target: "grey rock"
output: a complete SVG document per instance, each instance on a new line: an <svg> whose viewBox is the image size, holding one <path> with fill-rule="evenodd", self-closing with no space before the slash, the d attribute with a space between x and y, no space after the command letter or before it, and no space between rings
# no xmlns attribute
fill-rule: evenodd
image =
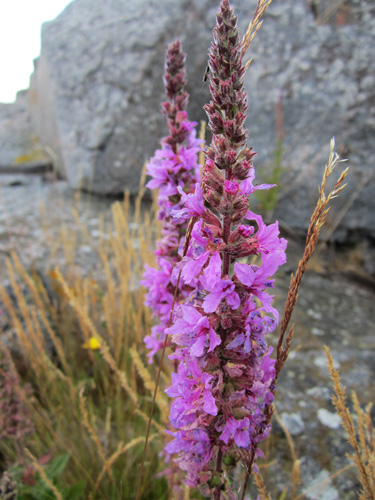
<svg viewBox="0 0 375 500"><path fill-rule="evenodd" d="M304 430L305 427L300 414L298 413L289 413L283 412L280 416L282 422L288 431L292 436L296 436L301 435Z"/></svg>
<svg viewBox="0 0 375 500"><path fill-rule="evenodd" d="M16 102L12 103L0 103L0 167L8 167L12 165L31 148L31 130L28 118L27 109L27 93L23 91L18 93Z"/></svg>
<svg viewBox="0 0 375 500"><path fill-rule="evenodd" d="M191 94L189 113L191 119L199 120L205 117L202 107L209 98L208 89L202 82L218 0L158 0L74 0L56 20L44 24L42 32L42 51L31 82L30 107L34 127L41 139L56 152L61 173L66 176L71 186L102 194L118 193L126 189L136 193L143 163L152 155L166 129L159 104L164 98L162 79L164 55L168 42L180 36L187 55L188 90ZM344 23L336 16L329 15L325 24L315 18L305 0L275 0L266 15L262 28L254 41L249 54L254 59L246 76L246 86L249 93L249 140L259 154L256 164L259 181L271 172L276 141L275 112L278 95L282 96L283 118L283 174L278 205L275 216L294 230L305 230L317 198L317 189L328 154L328 142L335 135L338 152L349 159L351 171L345 193L335 203L328 222L334 222L350 197L351 205L334 236L336 240L345 240L354 230L375 237L375 180L372 176L375 154L372 143L375 130L375 93L372 48L375 44L375 5L369 0L348 2L349 13ZM243 33L255 7L256 0L245 3L233 1Z"/></svg>
<svg viewBox="0 0 375 500"><path fill-rule="evenodd" d="M162 79L166 47L170 41L180 36L187 55L188 90L191 94L190 116L203 119L202 107L208 99L208 88L202 89L202 78L207 62L207 53L217 4L216 0L204 2L176 2L171 0L153 1L146 0L138 1L112 0L108 1L76 0L69 5L57 19L44 25L42 31L42 49L31 83L33 124L45 144L50 144L58 156L60 172L66 176L71 186L101 194L118 194L129 188L131 193L137 192L141 171L144 163L153 153L166 130L165 120L160 111L160 102L165 99Z"/></svg>
<svg viewBox="0 0 375 500"><path fill-rule="evenodd" d="M333 413L329 411L324 408L320 408L317 413L317 416L320 422L327 427L331 429L337 429L339 428L341 424L341 420L338 414L337 413Z"/></svg>
<svg viewBox="0 0 375 500"><path fill-rule="evenodd" d="M331 484L329 471L325 470L322 470L313 482L309 486L304 492L304 496L311 500L340 500L340 495L336 488Z"/></svg>
<svg viewBox="0 0 375 500"><path fill-rule="evenodd" d="M352 13L349 24L342 26L333 24L321 25L307 9L307 2L292 2L274 2L254 44L253 51L254 62L248 73L246 81L250 98L249 136L259 154L257 165L267 169L272 163L272 152L275 141L275 108L279 91L282 95L283 115L283 163L284 171L279 201L275 216L294 229L305 230L314 205L317 199L317 188L328 157L328 142L330 137L335 136L337 149L344 158L348 158L351 169L347 189L334 204L328 222L333 222L348 199L353 196L354 202L341 223L342 232L336 232L336 239L345 239L351 230L364 229L375 236L375 221L372 214L374 210L375 178L366 183L374 171L375 151L370 138L374 136L375 87L372 83L374 71L374 62L371 48L375 42L375 8L373 2L348 2Z"/></svg>

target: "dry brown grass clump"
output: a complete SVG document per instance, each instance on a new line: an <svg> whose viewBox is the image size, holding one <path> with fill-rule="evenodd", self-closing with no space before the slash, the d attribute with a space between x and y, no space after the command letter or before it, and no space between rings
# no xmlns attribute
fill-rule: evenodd
<svg viewBox="0 0 375 500"><path fill-rule="evenodd" d="M22 381L30 384L34 395L32 401L18 385L13 388L27 407L35 430L23 451L26 463L19 463L20 453L13 441L7 438L0 443L2 458L0 465L3 470L12 470L23 495L27 491L45 498L43 491L51 498L113 499L128 499L133 497L144 438L144 429L154 388L155 372L145 365L144 335L151 328L151 313L143 306L144 292L138 284L145 263L152 264L156 222L154 209L141 216L142 188L131 216L129 196L112 206L112 223L101 227L101 237L96 245L82 226L77 228L77 234L68 233L62 228L62 245L65 255L64 271L48 268L42 273L28 273L14 251L7 263L10 287L0 286L0 297L16 338L10 344ZM143 483L143 498L167 498L168 490L163 479L154 477L162 464L156 456L160 450L167 416L167 398L161 390L156 400L156 410L150 437L151 448ZM91 273L79 273L73 264L78 250L76 241L85 239L97 256L102 278L94 280ZM65 465L60 467L58 477L52 475L54 460L66 456ZM35 485L24 484L25 472ZM164 381L169 375L168 369L163 367Z"/></svg>

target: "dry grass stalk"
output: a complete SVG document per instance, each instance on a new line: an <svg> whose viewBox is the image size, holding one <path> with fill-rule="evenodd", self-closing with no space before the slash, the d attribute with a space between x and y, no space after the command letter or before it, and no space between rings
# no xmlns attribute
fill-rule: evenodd
<svg viewBox="0 0 375 500"><path fill-rule="evenodd" d="M353 455L347 455L354 463L357 469L360 482L363 489L359 496L360 500L375 500L375 459L374 436L371 420L370 410L371 406L367 406L367 412L361 409L356 395L352 393L352 399L357 419L357 429L352 416L346 404L346 396L345 389L341 385L339 373L334 367L333 360L328 347L325 348L328 362L328 366L331 378L334 384L334 394L332 400L337 412L341 419L342 424L348 435L348 440L354 451Z"/></svg>
<svg viewBox="0 0 375 500"><path fill-rule="evenodd" d="M139 437L134 439L128 443L124 445L124 443L120 442L115 452L106 460L102 469L99 475L95 484L95 489L94 493L96 492L102 479L104 475L107 471L111 472L111 468L115 461L124 453L129 450L133 448L137 445L143 442L145 438L143 437ZM149 440L152 441L157 435L155 434L150 436Z"/></svg>
<svg viewBox="0 0 375 500"><path fill-rule="evenodd" d="M32 461L35 468L39 473L43 481L47 487L51 489L56 498L56 500L63 500L63 498L61 494L57 489L53 483L47 476L43 468L38 462L37 460L31 452L27 449L25 451L26 453Z"/></svg>
<svg viewBox="0 0 375 500"><path fill-rule="evenodd" d="M292 274L284 311L284 315L281 323L275 366L275 377L273 383L275 388L273 392L275 393L277 380L281 370L288 356L290 349L294 333L294 324L290 329L285 340L285 335L295 306L297 301L299 288L309 260L315 249L318 242L320 231L326 220L326 217L329 211L329 204L345 187L344 181L348 173L348 167L341 173L332 190L326 195L324 191L326 186L327 181L337 165L346 160L340 160L338 155L334 151L335 141L331 138L330 145L330 151L328 161L325 167L321 184L319 188L319 196L317 204L311 217L306 239L304 253L302 258L299 262L295 276ZM252 453L246 464L247 472L244 482L242 494L242 500L245 496L247 485L252 471L253 455ZM273 405L267 405L265 411L269 423L271 421L274 410Z"/></svg>
<svg viewBox="0 0 375 500"><path fill-rule="evenodd" d="M261 500L272 500L270 494L268 494L264 484L263 476L259 473L256 474L254 474L254 481Z"/></svg>
<svg viewBox="0 0 375 500"><path fill-rule="evenodd" d="M56 454L66 450L71 456L71 463L63 477L69 482L87 480L87 498L91 497L99 473L103 471L99 488L101 497L106 498L112 494L115 483L108 475L107 468L115 479L121 469L121 479L129 486L128 475L133 476L133 469L124 462L123 452L143 442L144 438L134 442L141 424L149 419L140 404L147 400L147 392L140 390L140 380L128 348L135 343L140 361L144 352L143 337L151 322L150 312L143 306L144 292L138 288L138 279L134 270L153 258L151 241L154 237L156 227L150 227L154 215L147 216L145 223L132 226L127 217L130 202L128 197L124 203L115 203L113 211L113 224L105 227L102 218L100 239L93 251L99 254L102 269L106 272L105 280L96 282L90 277L83 278L77 267L70 267L83 237L86 241L89 237L78 223L69 234L63 231L60 240L63 246L66 261L63 265L67 278L62 280L61 272L48 272L52 290L45 288L43 277L36 272L29 276L14 252L8 264L13 283L14 295L0 286L0 295L10 316L20 344L22 356L30 367L27 373L38 396L31 405L36 432L32 452L36 458L53 449ZM82 342L93 338L100 344L101 358L92 349L83 350ZM82 385L82 376L88 384L84 404L86 420L80 407L79 389ZM144 487L154 476L156 451L148 475L144 479ZM158 432L153 437L162 434L165 428L154 421L151 426ZM6 450L8 460L12 461L14 450ZM136 218L140 218L140 203ZM118 442L124 443L119 449ZM123 426L124 418L128 425ZM50 335L53 345L48 341ZM131 240L132 232L136 237ZM96 242L88 241L91 246Z"/></svg>
<svg viewBox="0 0 375 500"><path fill-rule="evenodd" d="M91 438L96 445L96 449L104 465L106 463L106 459L103 448L97 433L93 426L91 425L87 409L85 405L85 401L84 392L85 387L83 386L79 392L79 397L81 414L83 418L83 422ZM108 471L112 481L114 481L113 474L111 468Z"/></svg>
<svg viewBox="0 0 375 500"><path fill-rule="evenodd" d="M144 365L135 347L130 348L130 354L138 373L142 379L145 387L153 394L155 391L155 383L146 367ZM161 412L164 421L168 420L169 409L168 400L163 394L159 392L156 398L156 402Z"/></svg>
<svg viewBox="0 0 375 500"><path fill-rule="evenodd" d="M268 8L272 1L273 0L258 0L256 9L253 18L249 24L246 32L243 38L242 43L242 47L241 56L243 57L247 51L256 34L260 28L263 22L261 19ZM251 60L250 60L245 67L245 70L247 70Z"/></svg>
<svg viewBox="0 0 375 500"><path fill-rule="evenodd" d="M141 417L145 423L148 423L149 421L149 415L148 415L143 412L138 408L137 407L134 411L134 413ZM152 420L152 424L159 432L160 433L164 433L165 431L165 427Z"/></svg>
<svg viewBox="0 0 375 500"><path fill-rule="evenodd" d="M34 359L34 348L32 343L29 337L25 332L19 319L17 313L15 306L13 302L6 291L4 287L0 283L0 296L3 303L6 309L10 315L17 335L18 342L21 352L25 358L30 358L32 363ZM39 369L37 363L36 366L31 366L37 370Z"/></svg>
<svg viewBox="0 0 375 500"><path fill-rule="evenodd" d="M46 304L49 303L47 292L41 282L38 283L38 287L33 279L28 275L16 253L13 251L11 255L15 268L26 284L31 293L38 310L38 314L51 339L56 350L60 361L63 366L65 373L70 373L70 369L66 359L64 351L60 341L57 337L46 315Z"/></svg>
<svg viewBox="0 0 375 500"><path fill-rule="evenodd" d="M291 454L293 462L291 478L292 482L292 487L291 500L295 499L298 484L299 484L301 479L300 476L300 461L295 450L292 438L287 428L284 424L275 409L274 414L276 419L283 431L286 437ZM288 488L288 485L285 491L285 495Z"/></svg>
<svg viewBox="0 0 375 500"><path fill-rule="evenodd" d="M80 323L87 326L92 337L96 338L99 342L99 349L104 359L113 371L117 375L121 385L136 407L138 406L138 399L136 393L131 388L128 382L126 375L123 371L119 370L113 357L110 353L109 345L104 340L95 327L91 319L78 301L62 276L60 270L58 269L54 272L56 272L57 279L61 285L71 305L76 312Z"/></svg>
<svg viewBox="0 0 375 500"><path fill-rule="evenodd" d="M198 158L198 162L201 166L203 168L205 164L205 143L203 142L201 147L201 151L199 153ZM205 141L206 131L206 121L202 119L200 128L199 137L202 141Z"/></svg>
<svg viewBox="0 0 375 500"><path fill-rule="evenodd" d="M279 373L287 358L293 336L293 326L290 330L286 339L286 346L283 347L284 338L295 306L298 298L298 294L303 274L305 273L308 262L316 247L319 237L320 231L326 220L326 217L330 209L329 204L345 187L344 181L348 172L348 167L341 173L332 190L326 195L324 191L326 186L327 181L337 165L344 160L340 160L338 155L334 151L335 141L331 138L329 159L324 171L321 185L319 188L319 198L316 206L311 218L307 234L304 253L302 258L299 262L295 276L292 275L287 298L284 310L284 315L281 323L279 340L277 347L277 358L275 367L276 373L275 380L277 380Z"/></svg>
<svg viewBox="0 0 375 500"><path fill-rule="evenodd" d="M38 348L37 341L35 344L35 337L36 337L34 328L31 320L26 302L20 287L16 280L14 270L9 259L6 259L6 264L9 277L17 302L18 306L20 310L26 325L27 330L30 337L34 342L34 345Z"/></svg>

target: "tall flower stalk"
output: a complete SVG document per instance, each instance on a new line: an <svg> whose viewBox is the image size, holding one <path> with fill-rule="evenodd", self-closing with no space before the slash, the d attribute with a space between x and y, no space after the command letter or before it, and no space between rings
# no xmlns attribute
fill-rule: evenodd
<svg viewBox="0 0 375 500"><path fill-rule="evenodd" d="M199 176L198 154L201 148L202 141L196 137L195 127L198 123L189 121L186 109L188 101L188 95L184 88L186 83L185 78L185 55L182 51L180 40L170 44L167 50L164 79L165 87L168 100L162 104L162 111L166 118L170 134L161 141L162 148L156 151L154 156L147 165L147 172L152 178L147 185L150 189L158 189L159 220L162 224L162 239L158 242L155 254L157 269L147 266L141 283L148 288L145 304L152 309L154 317L158 318L159 322L152 329L151 334L144 339L149 351L149 361L152 362L153 357L163 346L173 301L177 280L177 275L174 269L179 259L178 251L182 244L186 233L187 222L183 209L184 200L193 192ZM178 287L176 301L180 302L187 296L191 288L186 284Z"/></svg>
<svg viewBox="0 0 375 500"><path fill-rule="evenodd" d="M249 196L258 189L269 189L270 185L254 186L253 149L246 146L247 132L244 126L247 108L247 97L243 83L246 67L243 63L244 47L236 24L237 20L228 0L222 0L209 57L211 101L205 108L209 121L208 126L213 135L211 144L206 153L206 160L201 180L194 193L184 197L185 205L177 216L196 219L186 254L177 265L183 285L192 289L186 300L176 309L171 327L166 330L177 347L170 358L178 361L178 371L172 375L172 386L165 391L173 400L171 407L170 420L176 431L172 433L174 439L166 447L167 453L178 454L176 461L186 473L185 483L191 486L202 486L218 500L222 490L229 492L230 488L224 466L232 467L240 460L253 463L262 453L258 448L258 442L268 436L270 425L264 411L272 401L275 364L265 338L267 333L274 330L278 320L278 313L272 306L272 296L267 293L274 285L273 275L281 264L285 263L286 240L279 238L278 223L266 225L260 216L249 210ZM242 261L247 257L252 257L251 265Z"/></svg>

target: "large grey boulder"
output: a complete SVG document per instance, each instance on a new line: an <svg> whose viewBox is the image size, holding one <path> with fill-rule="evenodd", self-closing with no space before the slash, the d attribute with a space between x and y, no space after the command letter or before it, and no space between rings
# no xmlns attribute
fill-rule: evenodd
<svg viewBox="0 0 375 500"><path fill-rule="evenodd" d="M152 155L161 137L166 134L164 118L159 111L164 96L162 80L164 55L168 43L179 36L187 56L188 90L191 94L188 116L195 121L205 117L202 107L209 98L208 87L202 84L218 0L74 0L55 21L44 24L42 32L42 50L31 85L33 123L42 141L51 145L59 159L60 169L72 187L106 195L119 193L126 189L136 193L143 163ZM350 186L346 195L352 197L353 206L341 223L343 238L350 229L363 230L375 237L375 180L365 185L374 165L375 87L373 48L375 44L375 6L371 0L352 0L344 2L346 10L342 11L334 1L317 3L312 0L274 0L248 55L255 58L245 79L249 95L249 140L259 154L256 164L261 175L272 163L276 141L275 128L275 106L281 92L283 108L283 186L276 215L292 228L305 229L317 194L317 186L327 157L329 139L335 135L338 149L347 157L352 168ZM240 27L244 30L253 13L256 0L245 2L233 1L240 18ZM331 9L326 16L322 9L326 2Z"/></svg>
<svg viewBox="0 0 375 500"><path fill-rule="evenodd" d="M42 25L42 50L31 83L33 122L42 140L51 143L60 159L60 172L66 175L71 186L106 195L121 193L126 189L136 193L143 164L157 147L160 137L166 134L165 120L160 111L160 104L164 97L162 77L166 47L170 41L180 37L188 56L188 89L191 93L191 115L204 117L201 109L207 98L207 91L202 91L202 78L207 62L207 49L211 36L209 27L213 24L217 4L216 0L179 2L172 0L151 1L147 0L75 0L53 21Z"/></svg>
<svg viewBox="0 0 375 500"><path fill-rule="evenodd" d="M346 158L351 169L347 188L333 204L333 209L328 221L335 226L337 217L342 217L341 228L335 235L336 239L346 239L350 231L363 231L375 238L375 179L373 175L375 167L375 59L374 55L375 37L375 3L369 0L356 0L343 2L323 1L314 4L331 6L331 10L321 12L308 8L308 2L291 0L287 2L273 2L252 49L254 61L248 72L246 82L249 93L249 117L247 121L250 141L259 153L257 164L260 169L271 164L276 142L275 138L276 104L281 92L283 109L283 162L284 172L279 202L275 215L293 228L305 230L318 195L317 187L328 157L329 139L334 136L336 140L336 149L342 157ZM346 7L342 10L333 8L339 3Z"/></svg>

